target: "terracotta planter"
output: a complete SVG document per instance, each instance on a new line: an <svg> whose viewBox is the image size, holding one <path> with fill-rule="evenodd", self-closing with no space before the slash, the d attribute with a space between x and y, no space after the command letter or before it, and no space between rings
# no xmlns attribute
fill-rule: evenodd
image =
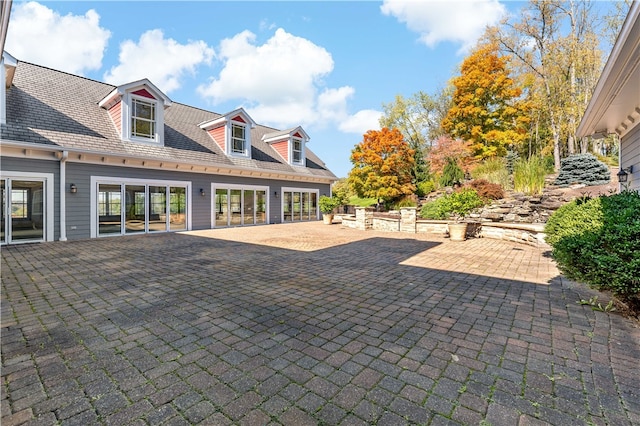
<svg viewBox="0 0 640 426"><path fill-rule="evenodd" d="M331 225L333 221L334 214L331 214L323 213L323 220L324 224Z"/></svg>
<svg viewBox="0 0 640 426"><path fill-rule="evenodd" d="M464 241L466 238L467 226L469 225L465 222L457 222L453 223L449 223L448 226L449 234L451 241Z"/></svg>

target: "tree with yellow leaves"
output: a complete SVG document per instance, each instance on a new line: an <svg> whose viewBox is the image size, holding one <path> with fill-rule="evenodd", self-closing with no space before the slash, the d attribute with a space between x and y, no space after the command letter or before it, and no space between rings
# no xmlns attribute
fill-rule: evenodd
<svg viewBox="0 0 640 426"><path fill-rule="evenodd" d="M361 197L368 197L390 202L403 196L413 194L416 188L412 181L412 170L414 162L414 151L404 139L401 132L396 129L391 129L384 127L380 131L370 130L364 134L363 139L352 151L350 160L354 166L348 177L349 183L353 190Z"/></svg>
<svg viewBox="0 0 640 426"><path fill-rule="evenodd" d="M477 47L463 62L460 75L451 81L455 88L451 107L442 123L443 127L452 137L462 139L471 143L473 153L478 159L506 155L508 147L521 145L526 138L529 119L527 104L521 97L522 91L510 76L509 61L508 57L499 55L498 47L494 42Z"/></svg>

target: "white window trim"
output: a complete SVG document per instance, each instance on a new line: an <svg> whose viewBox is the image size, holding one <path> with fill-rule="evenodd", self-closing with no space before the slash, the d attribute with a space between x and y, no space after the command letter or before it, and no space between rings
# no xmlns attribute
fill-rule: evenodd
<svg viewBox="0 0 640 426"><path fill-rule="evenodd" d="M210 218L211 222L210 224L212 229L216 228L215 223L215 215L216 211L215 200L216 190L220 189L233 190L260 190L265 191L266 204L265 209L265 224L269 224L269 211L270 187L268 186L250 185L234 184L217 183L213 182L210 187L211 194L210 209ZM244 218L244 210L242 214ZM246 225L250 227L254 225ZM243 193L242 197L244 197Z"/></svg>
<svg viewBox="0 0 640 426"><path fill-rule="evenodd" d="M250 126L246 123L230 120L226 127L226 138L227 142L226 147L227 155L236 157L247 158L251 158L250 154L251 152L251 135ZM245 149L244 153L233 152L233 125L241 127L244 127L245 139Z"/></svg>
<svg viewBox="0 0 640 426"><path fill-rule="evenodd" d="M290 161L292 165L304 165L305 161L305 143L304 139L297 137L291 137L289 147L290 145L290 151L289 155ZM294 160L294 141L299 141L300 143L300 160L299 162L295 161Z"/></svg>
<svg viewBox="0 0 640 426"><path fill-rule="evenodd" d="M122 97L121 119L122 139L129 142L144 143L154 145L164 145L164 111L163 104L156 99L135 95L132 93L127 93ZM154 104L155 116L155 135L153 139L133 136L132 131L131 124L133 108L132 105L134 99L143 102Z"/></svg>
<svg viewBox="0 0 640 426"><path fill-rule="evenodd" d="M55 213L54 208L54 174L50 173L15 172L13 171L0 171L0 178L7 179L19 179L26 180L43 181L43 187L45 191L44 197L45 197L43 209L45 209L44 213L46 217L44 233L43 232L44 241L54 241L54 217ZM12 242L12 244L16 244L33 242L35 240L26 240L24 241ZM5 232L5 239L7 235Z"/></svg>
<svg viewBox="0 0 640 426"><path fill-rule="evenodd" d="M284 220L284 192L301 192L316 193L316 220L320 219L319 203L320 191L319 189L306 188L286 187L282 187L280 191L280 200L281 198L280 204L281 220L280 218L281 223L285 223Z"/></svg>
<svg viewBox="0 0 640 426"><path fill-rule="evenodd" d="M123 227L120 234L99 235L98 230L98 213L97 209L98 193L98 184L120 185L122 194L125 185L141 185L164 186L186 187L186 193L187 207L186 229L180 231L188 231L192 230L192 181L161 180L117 177L95 176L91 176L90 211L90 234L91 238L104 238L127 235ZM145 206L149 201L145 199ZM166 232L180 232L168 230Z"/></svg>

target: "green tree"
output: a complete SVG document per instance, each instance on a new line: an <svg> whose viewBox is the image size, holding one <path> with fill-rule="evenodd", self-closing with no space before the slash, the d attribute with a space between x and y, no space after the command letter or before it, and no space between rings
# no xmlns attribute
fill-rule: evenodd
<svg viewBox="0 0 640 426"><path fill-rule="evenodd" d="M436 139L445 133L441 126L441 122L449 108L451 98L449 89L441 89L435 96L421 91L408 98L398 95L392 103L382 105L384 113L379 122L381 127L387 127L391 129L398 129L402 134L404 139L415 152L414 157L414 164L412 169L413 183L417 184L430 178L430 171L425 157Z"/></svg>
<svg viewBox="0 0 640 426"><path fill-rule="evenodd" d="M370 197L383 200L387 202L391 202L405 195L413 194L416 188L412 181L412 176L411 172L414 164L414 151L404 139L400 131L396 129L390 129L385 127L379 131L371 130L364 134L363 139L352 151L350 160L354 166L350 172L348 178L350 185L359 197Z"/></svg>
<svg viewBox="0 0 640 426"><path fill-rule="evenodd" d="M452 83L455 88L452 100L452 105L442 123L443 127L454 137L463 139L471 142L473 153L477 158L485 158L497 156L505 156L509 145L521 145L526 138L529 117L526 103L521 99L522 91L510 76L509 57L499 55L497 43L490 43L479 46L463 61L460 76L454 78Z"/></svg>

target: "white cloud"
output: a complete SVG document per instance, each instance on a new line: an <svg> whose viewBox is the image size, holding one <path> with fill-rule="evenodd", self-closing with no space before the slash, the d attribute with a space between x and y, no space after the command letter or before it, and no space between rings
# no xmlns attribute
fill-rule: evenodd
<svg viewBox="0 0 640 426"><path fill-rule="evenodd" d="M104 74L105 81L116 85L147 78L163 92L168 93L181 87L181 79L187 73L194 74L196 66L205 63L210 63L214 55L214 50L203 41L190 41L186 44L181 44L170 38L166 39L161 29L155 29L144 32L137 43L129 39L120 44L119 63Z"/></svg>
<svg viewBox="0 0 640 426"><path fill-rule="evenodd" d="M506 8L497 0L452 1L434 0L413 1L401 0L384 0L381 10L383 14L393 16L401 22L406 24L410 30L420 34L419 40L428 46L433 47L440 42L449 41L461 44L460 53L472 48L487 26L497 24L506 13Z"/></svg>
<svg viewBox="0 0 640 426"><path fill-rule="evenodd" d="M345 118L339 125L339 130L346 133L353 133L362 135L369 130L380 130L379 120L382 115L382 111L370 110L361 110L354 114Z"/></svg>
<svg viewBox="0 0 640 426"><path fill-rule="evenodd" d="M214 104L237 100L257 122L280 128L286 128L298 125L320 128L334 125L346 132L352 132L358 127L358 134L362 125L356 124L370 118L371 114L363 113L349 116L347 101L356 93L352 87L328 88L324 86L324 80L333 70L334 64L331 54L325 49L306 39L295 36L279 27L270 39L260 46L256 42L256 35L249 31L245 31L221 42L218 57L223 61L223 68L218 76L198 88L199 93Z"/></svg>
<svg viewBox="0 0 640 426"><path fill-rule="evenodd" d="M89 10L83 15L74 15L70 14L63 16L57 12L36 2L20 3L14 2L14 8L11 15L5 49L18 59L81 75L87 71L99 69L102 65L103 55L111 34L107 29L100 27L100 17L93 9Z"/></svg>

